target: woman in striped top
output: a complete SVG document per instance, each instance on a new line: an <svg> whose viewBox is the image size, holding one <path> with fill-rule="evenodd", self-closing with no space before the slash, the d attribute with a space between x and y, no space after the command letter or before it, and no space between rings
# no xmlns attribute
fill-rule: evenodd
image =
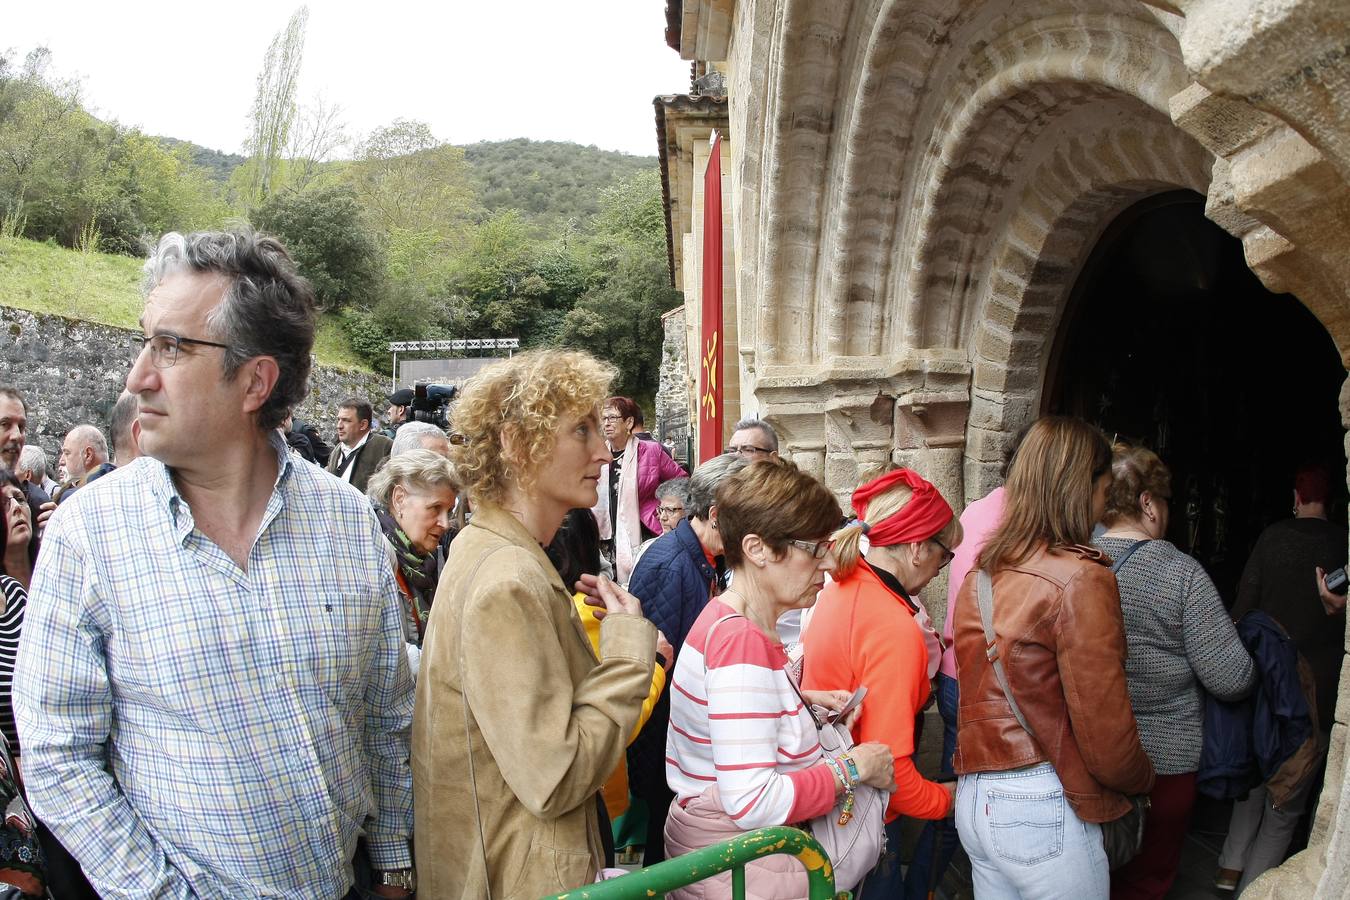
<svg viewBox="0 0 1350 900"><path fill-rule="evenodd" d="M5 535L7 548L19 548L27 564L20 573L12 571L11 554L6 553L0 568L0 588L4 595L5 605L0 617L0 732L8 742L13 756L19 758L20 752L11 699L11 687L21 628L28 594L19 577L27 578L32 563L27 550L32 532L30 510L18 480L8 470L0 469L0 490L3 494L3 501L0 505L0 532Z"/></svg>
<svg viewBox="0 0 1350 900"><path fill-rule="evenodd" d="M790 464L765 459L726 480L718 490L719 527L734 588L709 603L694 624L674 669L667 751L667 780L676 796L666 827L666 850L673 857L763 826L802 823L830 811L845 788L843 777L823 758L814 723L790 674L774 625L782 613L811 606L835 562L829 536L842 519L838 503L822 484ZM789 898L806 896L805 873L796 859L774 856L752 863L746 888L756 897ZM893 760L888 746L875 742L856 746L851 752L860 782L886 790L893 789ZM730 879L725 875L685 888L672 897L720 897L729 895ZM838 710L850 698L847 690L804 691L805 701Z"/></svg>

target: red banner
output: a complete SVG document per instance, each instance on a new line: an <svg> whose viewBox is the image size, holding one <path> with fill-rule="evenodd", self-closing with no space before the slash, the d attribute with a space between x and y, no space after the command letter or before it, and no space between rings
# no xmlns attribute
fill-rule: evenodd
<svg viewBox="0 0 1350 900"><path fill-rule="evenodd" d="M703 237L701 313L701 339L698 426L699 441L698 459L701 463L722 453L723 447L723 235L721 165L721 136L714 133L704 180Z"/></svg>

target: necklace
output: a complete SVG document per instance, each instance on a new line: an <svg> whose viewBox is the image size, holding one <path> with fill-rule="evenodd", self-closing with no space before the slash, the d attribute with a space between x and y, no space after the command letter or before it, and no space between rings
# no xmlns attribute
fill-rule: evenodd
<svg viewBox="0 0 1350 900"><path fill-rule="evenodd" d="M1152 536L1139 529L1123 529L1119 530L1109 530L1103 533L1101 537L1124 539L1153 540Z"/></svg>
<svg viewBox="0 0 1350 900"><path fill-rule="evenodd" d="M747 597L733 589L722 594L719 598L723 603L753 623L761 632L771 636L776 640L776 622L766 628L764 623L760 621L757 611L751 609ZM735 597L740 602L736 603L729 602L729 597Z"/></svg>

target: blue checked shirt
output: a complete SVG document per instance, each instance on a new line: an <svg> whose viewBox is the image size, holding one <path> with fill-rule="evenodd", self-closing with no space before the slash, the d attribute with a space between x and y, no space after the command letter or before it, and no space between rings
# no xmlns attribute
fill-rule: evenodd
<svg viewBox="0 0 1350 900"><path fill-rule="evenodd" d="M365 498L316 467L292 460L275 438L281 469L244 572L199 530L163 464L145 457L81 489L59 508L46 533L23 630L13 693L31 805L78 860L103 898L340 898L351 886L349 863L362 828L377 870L411 866L412 791L408 742L415 695L404 652L402 605L379 526Z"/></svg>

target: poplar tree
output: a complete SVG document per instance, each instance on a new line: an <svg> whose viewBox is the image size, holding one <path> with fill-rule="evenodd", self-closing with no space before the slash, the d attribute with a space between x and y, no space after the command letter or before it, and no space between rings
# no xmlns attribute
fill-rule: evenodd
<svg viewBox="0 0 1350 900"><path fill-rule="evenodd" d="M274 37L265 55L262 69L257 80L257 90L251 114L252 124L247 146L251 169L248 186L250 204L257 205L266 200L277 187L297 108L295 100L304 47L308 7L301 5L291 17L286 27Z"/></svg>

